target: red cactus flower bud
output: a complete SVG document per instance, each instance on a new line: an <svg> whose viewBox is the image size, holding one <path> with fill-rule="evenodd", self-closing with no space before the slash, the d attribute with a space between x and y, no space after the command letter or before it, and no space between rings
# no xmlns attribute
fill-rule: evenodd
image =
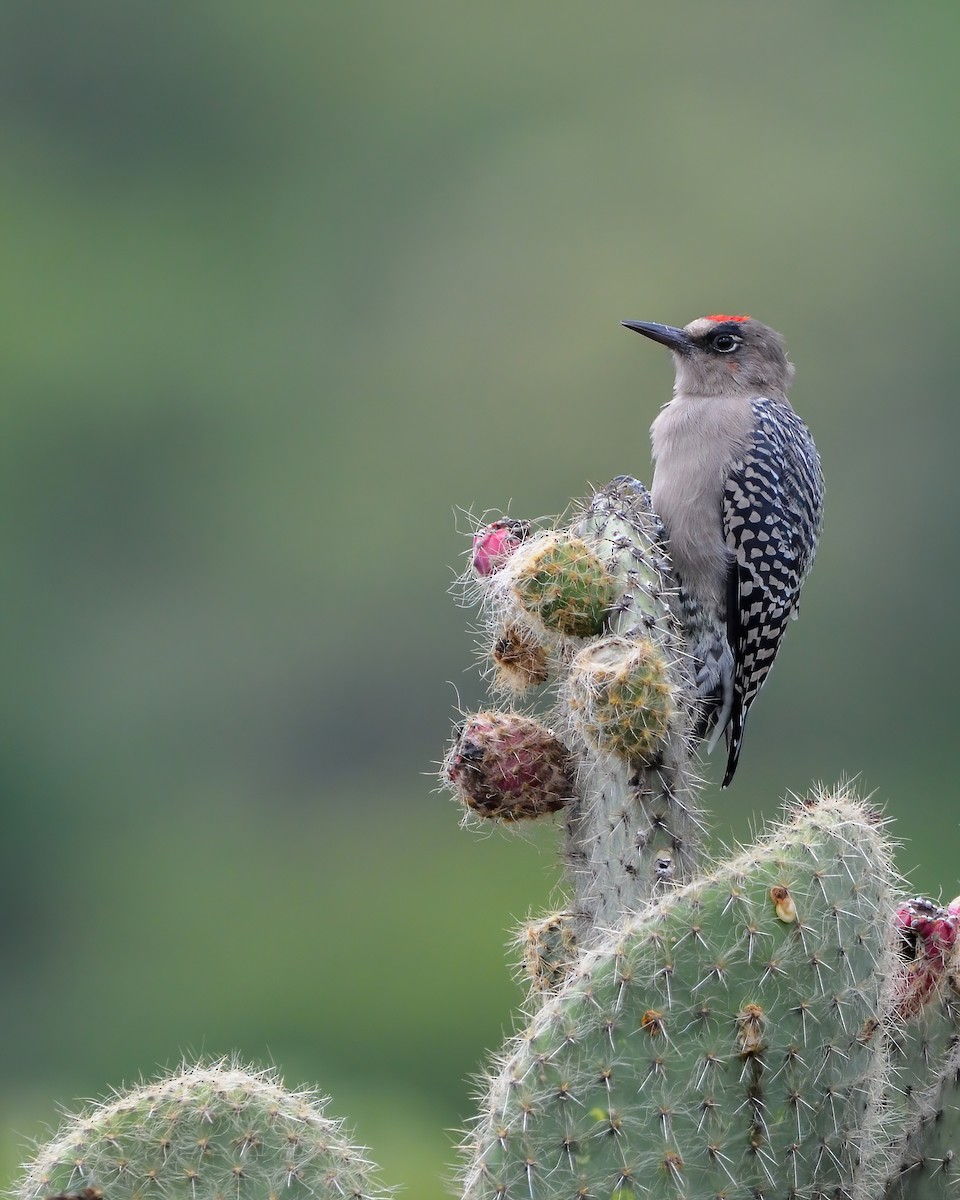
<svg viewBox="0 0 960 1200"><path fill-rule="evenodd" d="M487 577L498 571L530 533L530 522L503 518L480 529L473 537L473 552L472 565L475 573L481 577Z"/></svg>
<svg viewBox="0 0 960 1200"><path fill-rule="evenodd" d="M898 934L901 962L896 983L895 1013L904 1022L919 1013L926 1003L938 993L947 976L947 965L958 939L958 913L942 907L925 898L916 897L899 905L894 916L894 925Z"/></svg>

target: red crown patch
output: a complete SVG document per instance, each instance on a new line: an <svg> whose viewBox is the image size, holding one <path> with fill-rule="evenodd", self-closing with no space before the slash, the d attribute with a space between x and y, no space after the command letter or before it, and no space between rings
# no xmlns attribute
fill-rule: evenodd
<svg viewBox="0 0 960 1200"><path fill-rule="evenodd" d="M715 314L711 314L706 319L717 322L743 322L751 319L749 314L742 315Z"/></svg>

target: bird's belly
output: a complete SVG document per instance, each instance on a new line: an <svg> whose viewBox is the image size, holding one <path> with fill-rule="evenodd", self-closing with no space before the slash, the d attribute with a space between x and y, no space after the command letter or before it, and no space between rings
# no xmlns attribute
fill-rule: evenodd
<svg viewBox="0 0 960 1200"><path fill-rule="evenodd" d="M653 504L665 525L672 561L687 594L720 614L725 614L728 565L730 558L722 527L723 486L730 466L749 437L750 402L742 398L702 397L676 397L660 412L651 429L655 466L651 491Z"/></svg>
<svg viewBox="0 0 960 1200"><path fill-rule="evenodd" d="M722 497L719 481L709 486L691 486L689 481L697 476L689 473L664 471L658 463L652 490L653 506L663 521L667 533L668 547L675 571L687 594L721 614L725 613L727 576L730 554L723 537L720 518Z"/></svg>

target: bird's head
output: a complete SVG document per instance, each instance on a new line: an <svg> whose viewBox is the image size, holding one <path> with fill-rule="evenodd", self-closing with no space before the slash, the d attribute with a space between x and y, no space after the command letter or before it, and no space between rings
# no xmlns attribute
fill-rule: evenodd
<svg viewBox="0 0 960 1200"><path fill-rule="evenodd" d="M622 325L671 348L676 362L676 394L704 396L724 396L728 395L784 397L795 371L787 357L784 340L778 332L748 316L716 314L696 319L682 329L650 322L624 321Z"/></svg>

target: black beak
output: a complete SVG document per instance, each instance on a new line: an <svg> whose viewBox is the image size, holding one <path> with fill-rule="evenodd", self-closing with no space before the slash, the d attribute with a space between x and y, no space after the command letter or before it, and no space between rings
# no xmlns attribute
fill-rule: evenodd
<svg viewBox="0 0 960 1200"><path fill-rule="evenodd" d="M668 347L677 354L688 354L693 346L690 339L683 329L656 323L636 321L621 321L624 327L637 332Z"/></svg>

